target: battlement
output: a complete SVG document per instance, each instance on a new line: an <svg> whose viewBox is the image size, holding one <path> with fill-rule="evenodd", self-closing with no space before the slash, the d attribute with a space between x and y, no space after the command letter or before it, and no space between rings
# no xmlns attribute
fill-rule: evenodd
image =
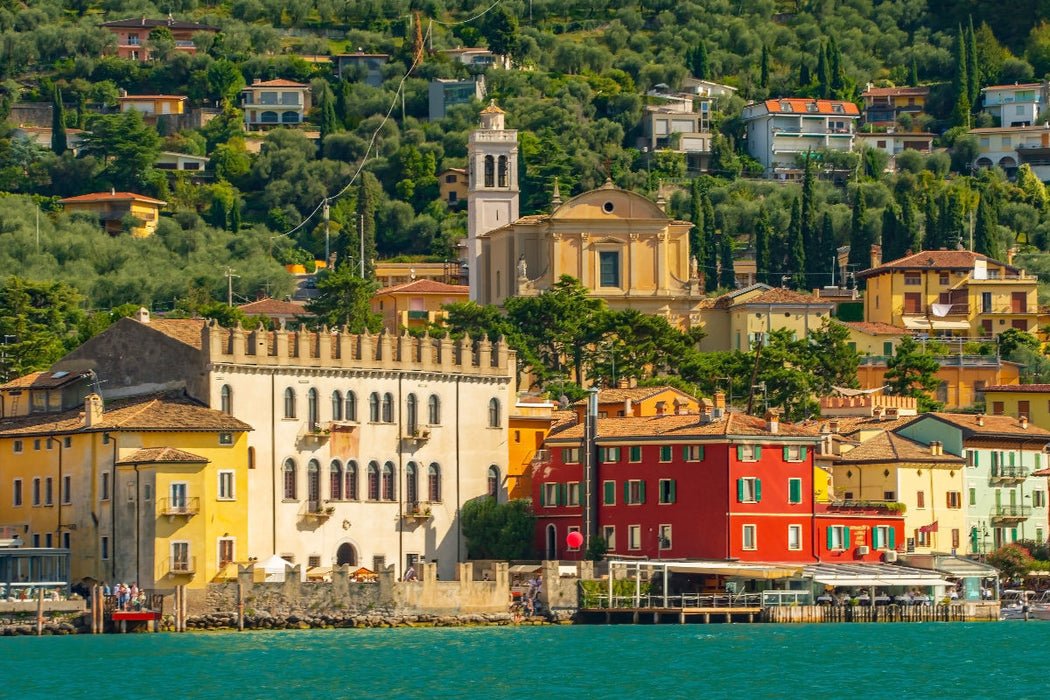
<svg viewBox="0 0 1050 700"><path fill-rule="evenodd" d="M493 343L486 337L474 341L469 335L459 340L436 338L426 335L418 338L405 333L397 336L384 332L378 335L349 333L346 328L333 331L324 326L319 332L290 331L283 327L273 332L260 326L252 331L239 326L230 329L224 328L212 321L202 329L202 356L207 365L226 364L268 367L283 367L330 369L353 369L450 373L513 378L516 371L516 354L502 338Z"/></svg>
<svg viewBox="0 0 1050 700"><path fill-rule="evenodd" d="M917 401L916 397L890 396L879 394L866 394L855 396L836 396L820 398L821 413L822 417L843 417L852 416L885 417L890 418L917 415Z"/></svg>

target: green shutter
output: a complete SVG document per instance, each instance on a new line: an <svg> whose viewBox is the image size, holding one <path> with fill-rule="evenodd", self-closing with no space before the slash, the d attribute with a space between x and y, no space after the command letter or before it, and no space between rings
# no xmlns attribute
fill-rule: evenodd
<svg viewBox="0 0 1050 700"><path fill-rule="evenodd" d="M1035 470L1039 470L1042 468L1041 463L1041 453L1037 453L1034 455L1035 461Z"/></svg>
<svg viewBox="0 0 1050 700"><path fill-rule="evenodd" d="M804 462L807 458L807 446L801 446L800 451L801 458Z"/></svg>
<svg viewBox="0 0 1050 700"><path fill-rule="evenodd" d="M829 551L833 549L834 544L833 537L833 527L829 525L826 529L827 548Z"/></svg>
<svg viewBox="0 0 1050 700"><path fill-rule="evenodd" d="M630 504L630 483L628 480L624 480L624 504Z"/></svg>
<svg viewBox="0 0 1050 700"><path fill-rule="evenodd" d="M843 543L844 549L850 549L850 530L848 526L843 526Z"/></svg>
<svg viewBox="0 0 1050 700"><path fill-rule="evenodd" d="M1015 452L1011 451L1009 454L1009 465L1012 467L1016 466L1015 465Z"/></svg>
<svg viewBox="0 0 1050 700"><path fill-rule="evenodd" d="M682 449L682 457L683 461L689 461L690 456L689 455L689 447L688 445L684 445Z"/></svg>
<svg viewBox="0 0 1050 700"><path fill-rule="evenodd" d="M567 495L567 484L561 483L563 484L558 484L558 506L567 505L568 502Z"/></svg>
<svg viewBox="0 0 1050 700"><path fill-rule="evenodd" d="M630 451L629 458L631 462L636 462L641 460L641 446L630 446Z"/></svg>
<svg viewBox="0 0 1050 700"><path fill-rule="evenodd" d="M737 460L739 461L743 461L743 446L738 444L737 449Z"/></svg>
<svg viewBox="0 0 1050 700"><path fill-rule="evenodd" d="M743 495L744 497L744 492L743 479L739 478L737 481L737 492L738 502L743 502L744 500ZM738 450L740 449L738 446Z"/></svg>
<svg viewBox="0 0 1050 700"><path fill-rule="evenodd" d="M999 461L998 458L998 452L993 450L991 453L991 466L994 474Z"/></svg>
<svg viewBox="0 0 1050 700"><path fill-rule="evenodd" d="M613 448L614 459L612 460L615 462L619 462L621 459L621 448L619 447L615 447L617 448Z"/></svg>
<svg viewBox="0 0 1050 700"><path fill-rule="evenodd" d="M783 455L783 459L784 461L788 461L790 457L790 455L789 446L784 445L782 449Z"/></svg>
<svg viewBox="0 0 1050 700"><path fill-rule="evenodd" d="M640 482L640 504L644 504L646 499L645 496L646 492L645 485L646 481L642 480Z"/></svg>
<svg viewBox="0 0 1050 700"><path fill-rule="evenodd" d="M700 460L704 460L705 458L705 447L701 445L700 447L699 445L699 452L698 456Z"/></svg>
<svg viewBox="0 0 1050 700"><path fill-rule="evenodd" d="M879 532L878 527L871 527L872 537L872 549L875 550L879 548Z"/></svg>
<svg viewBox="0 0 1050 700"><path fill-rule="evenodd" d="M761 445L756 445L754 449L754 453L756 461L761 459L761 455L762 449Z"/></svg>
<svg viewBox="0 0 1050 700"><path fill-rule="evenodd" d="M546 484L540 484L540 506L547 506L545 497L546 489Z"/></svg>
<svg viewBox="0 0 1050 700"><path fill-rule="evenodd" d="M979 452L978 450L974 450L973 455L973 462L975 467L981 466L979 464Z"/></svg>
<svg viewBox="0 0 1050 700"><path fill-rule="evenodd" d="M671 461L672 457L672 450L671 446L665 446L660 447L660 461L666 462Z"/></svg>
<svg viewBox="0 0 1050 700"><path fill-rule="evenodd" d="M675 480L670 480L669 503L676 503L676 484Z"/></svg>
<svg viewBox="0 0 1050 700"><path fill-rule="evenodd" d="M896 548L895 541L895 529L891 526L888 531L888 546L891 550Z"/></svg>
<svg viewBox="0 0 1050 700"><path fill-rule="evenodd" d="M789 501L794 504L801 503L802 499L801 491L802 489L801 479L794 478L789 480Z"/></svg>
<svg viewBox="0 0 1050 700"><path fill-rule="evenodd" d="M761 501L761 479L757 478L755 480L755 501L756 503Z"/></svg>
<svg viewBox="0 0 1050 700"><path fill-rule="evenodd" d="M604 505L615 505L615 481L606 481L604 484Z"/></svg>

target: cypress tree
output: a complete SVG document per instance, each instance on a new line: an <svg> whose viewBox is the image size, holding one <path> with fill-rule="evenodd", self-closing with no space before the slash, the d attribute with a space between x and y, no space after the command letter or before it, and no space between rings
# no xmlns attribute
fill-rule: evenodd
<svg viewBox="0 0 1050 700"><path fill-rule="evenodd" d="M382 190L379 182L371 171L365 170L361 173L361 178L358 193L356 211L359 217L363 217L363 227L365 270L365 279L374 279L373 262L377 255L375 238L377 201ZM356 259L359 255L359 248L352 243L360 243L360 237L356 235L349 235L348 239L350 251ZM353 228L355 232L360 231L361 219L357 219ZM344 256L344 260L349 259Z"/></svg>
<svg viewBox="0 0 1050 700"><path fill-rule="evenodd" d="M733 256L733 238L727 231L723 230L720 235L719 240L719 253L720 263L719 286L723 288L736 289L736 280Z"/></svg>
<svg viewBox="0 0 1050 700"><path fill-rule="evenodd" d="M338 122L335 109L334 98L330 89L326 85L321 98L321 110L318 143L318 151L317 156L319 159L323 157L324 138L338 130Z"/></svg>
<svg viewBox="0 0 1050 700"><path fill-rule="evenodd" d="M772 229L767 211L763 208L756 226L755 237L756 281L770 285L771 248Z"/></svg>
<svg viewBox="0 0 1050 700"><path fill-rule="evenodd" d="M945 247L949 250L956 250L964 247L964 240L966 240L966 219L962 195L958 190L944 194L944 215L942 219L945 236Z"/></svg>
<svg viewBox="0 0 1050 700"><path fill-rule="evenodd" d="M853 205L850 232L850 249L848 261L850 267L854 270L863 270L870 268L871 256L871 246L873 241L868 234L866 214L866 201L859 186L855 192L855 201Z"/></svg>
<svg viewBox="0 0 1050 700"><path fill-rule="evenodd" d="M937 202L932 193L928 193L925 201L924 222L925 229L922 241L922 250L936 250L943 246L943 239L941 235L941 229L939 212Z"/></svg>
<svg viewBox="0 0 1050 700"><path fill-rule="evenodd" d="M788 234L786 244L787 252L786 265L785 270L793 272L790 283L792 288L805 290L807 286L805 271L806 252L802 238L801 215L801 204L800 199L796 197L793 201Z"/></svg>
<svg viewBox="0 0 1050 700"><path fill-rule="evenodd" d="M693 224L689 232L690 254L697 259L698 270L705 270L705 247L703 239L703 226L702 195L699 178L695 178L692 182L691 191L691 220Z"/></svg>
<svg viewBox="0 0 1050 700"><path fill-rule="evenodd" d="M845 79L844 68L842 64L840 51L835 40L834 35L829 38L828 61L828 67L831 80L831 93L833 97L842 99L845 85Z"/></svg>
<svg viewBox="0 0 1050 700"><path fill-rule="evenodd" d="M804 89L810 85L812 80L810 68L804 60L800 62L799 69L798 86L800 89Z"/></svg>
<svg viewBox="0 0 1050 700"><path fill-rule="evenodd" d="M978 64L978 59L976 39L971 15L967 35L967 65L968 87L968 97L971 109L976 106L980 93L980 70Z"/></svg>
<svg viewBox="0 0 1050 700"><path fill-rule="evenodd" d="M820 97L826 99L830 96L831 80L828 63L828 53L826 44L822 43L818 54L817 73L817 77Z"/></svg>
<svg viewBox="0 0 1050 700"><path fill-rule="evenodd" d="M917 62L914 55L912 55L910 66L909 81L911 86L919 86L919 79L918 75Z"/></svg>
<svg viewBox="0 0 1050 700"><path fill-rule="evenodd" d="M706 189L702 194L703 228L704 265L705 285L705 291L711 292L716 290L719 284L718 273L718 251L716 247L718 243L716 231L714 211Z"/></svg>
<svg viewBox="0 0 1050 700"><path fill-rule="evenodd" d="M805 271L810 280L815 281L822 270L821 257L817 252L820 246L819 235L816 225L815 180L812 153L811 151L806 154L801 201L800 222L801 232L804 248L807 254Z"/></svg>
<svg viewBox="0 0 1050 700"><path fill-rule="evenodd" d="M769 55L767 46L763 44L762 49L760 67L760 77L759 84L761 88L766 88L768 84L769 72Z"/></svg>
<svg viewBox="0 0 1050 700"><path fill-rule="evenodd" d="M230 213L230 230L234 233L239 233L241 226L241 202L235 197Z"/></svg>
<svg viewBox="0 0 1050 700"><path fill-rule="evenodd" d="M967 69L967 54L962 27L960 26L956 37L955 50L956 70L954 74L952 86L955 103L949 120L953 126L968 126L971 107L969 96L969 81Z"/></svg>
<svg viewBox="0 0 1050 700"><path fill-rule="evenodd" d="M691 67L694 77L701 80L710 80L710 66L705 42L701 41L694 50L691 57Z"/></svg>
<svg viewBox="0 0 1050 700"><path fill-rule="evenodd" d="M889 261L898 259L903 256L903 233L900 221L900 209L895 203L891 202L883 209L881 236L881 241L883 260Z"/></svg>
<svg viewBox="0 0 1050 700"><path fill-rule="evenodd" d="M898 257L904 256L919 251L921 247L921 240L919 233L916 206L909 195L901 193L897 198L900 214L899 226L901 233L902 248ZM884 260L893 259L887 257L884 252Z"/></svg>
<svg viewBox="0 0 1050 700"><path fill-rule="evenodd" d="M51 149L56 155L61 155L68 149L64 106L61 91L56 83L53 90L52 119Z"/></svg>
<svg viewBox="0 0 1050 700"><path fill-rule="evenodd" d="M976 215L974 238L974 251L980 253L997 260L1002 260L1002 251L999 239L996 211L996 207L990 192L986 191L980 197Z"/></svg>
<svg viewBox="0 0 1050 700"><path fill-rule="evenodd" d="M834 271L837 267L838 263L837 256L837 246L832 219L829 212L824 213L820 246L818 252L824 263L824 270L822 270L816 279L820 281L824 280L826 274L829 284L834 278Z"/></svg>

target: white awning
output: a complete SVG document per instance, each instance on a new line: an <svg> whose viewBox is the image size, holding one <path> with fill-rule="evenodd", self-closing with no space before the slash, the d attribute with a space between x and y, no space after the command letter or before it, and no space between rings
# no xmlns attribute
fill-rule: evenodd
<svg viewBox="0 0 1050 700"><path fill-rule="evenodd" d="M934 318L929 319L916 317L903 317L904 328L911 330L969 330L970 324L966 321L957 321Z"/></svg>
<svg viewBox="0 0 1050 700"><path fill-rule="evenodd" d="M904 586L949 586L954 585L944 579L941 572L888 564L868 563L854 564L818 564L804 567L804 575L819 583L835 586L873 587Z"/></svg>

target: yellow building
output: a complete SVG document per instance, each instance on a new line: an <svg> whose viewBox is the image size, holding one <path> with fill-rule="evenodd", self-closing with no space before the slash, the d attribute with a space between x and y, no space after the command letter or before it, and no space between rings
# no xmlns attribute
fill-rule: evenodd
<svg viewBox="0 0 1050 700"><path fill-rule="evenodd" d="M216 576L223 560L234 561L247 541L247 485L248 453L245 423L182 397L152 396L113 401L105 407L97 394L89 394L77 410L61 409L0 419L0 524L16 529L30 546L70 548L72 581L88 578L98 581L136 583L148 591L167 591L180 584L199 589Z"/></svg>
<svg viewBox="0 0 1050 700"><path fill-rule="evenodd" d="M113 192L106 193L94 193L58 200L69 214L84 212L96 215L110 234L120 234L126 226L134 237L147 237L153 234L157 227L160 209L166 206L166 202L130 192Z"/></svg>
<svg viewBox="0 0 1050 700"><path fill-rule="evenodd" d="M164 115L176 115L183 114L188 100L187 96L161 94L151 95L131 95L123 94L118 99L122 112L137 111L147 118L153 118Z"/></svg>
<svg viewBox="0 0 1050 700"><path fill-rule="evenodd" d="M452 285L459 285L462 269L459 262L404 262L374 261L374 268L375 278L382 288L403 285L418 280L430 280Z"/></svg>
<svg viewBox="0 0 1050 700"><path fill-rule="evenodd" d="M940 366L934 376L940 382L931 397L945 404L948 409L968 408L980 399L987 386L1019 383L1020 365L995 356L979 355L944 355L936 358ZM885 386L886 358L878 356L861 357L857 373L861 389L878 389Z"/></svg>
<svg viewBox="0 0 1050 700"><path fill-rule="evenodd" d="M849 344L860 356L890 356L894 354L897 346L903 337L911 334L903 329L886 323L874 322L840 322L849 332Z"/></svg>
<svg viewBox="0 0 1050 700"><path fill-rule="evenodd" d="M466 169L458 168L449 168L438 174L440 198L451 207L457 206L461 203L466 201L469 187L469 177Z"/></svg>
<svg viewBox="0 0 1050 700"><path fill-rule="evenodd" d="M916 116L924 111L926 100L929 94L929 87L923 86L908 86L875 88L870 86L861 94L865 108L865 123L876 125L894 125L901 114L908 114Z"/></svg>
<svg viewBox="0 0 1050 700"><path fill-rule="evenodd" d="M599 390L598 397L598 418L631 417L643 417L684 413L699 414L700 401L694 397L671 386L631 386L630 380L619 380L617 387ZM577 421L581 422L585 421L588 399L585 398L575 402L572 407L577 416ZM725 410L725 395L719 391L712 406Z"/></svg>
<svg viewBox="0 0 1050 700"><path fill-rule="evenodd" d="M444 317L443 305L468 301L470 292L466 286L451 285L431 280L417 280L412 282L378 290L373 296L371 302L371 310L383 317L384 328L391 332L397 333L403 328L425 328L428 324L438 321Z"/></svg>
<svg viewBox="0 0 1050 700"><path fill-rule="evenodd" d="M990 385L985 387L983 391L986 413L993 415L1002 415L1017 418L1024 416L1034 425L1046 429L1050 429L1050 384L1016 384L1014 385Z"/></svg>
<svg viewBox="0 0 1050 700"><path fill-rule="evenodd" d="M542 452L543 442L558 418L555 413L566 414L555 410L557 405L546 397L519 394L508 418L509 435L508 450L507 494L509 499L531 498L531 464L537 456L544 456Z"/></svg>
<svg viewBox="0 0 1050 700"><path fill-rule="evenodd" d="M854 501L896 502L903 505L907 550L920 553L945 552L955 549L962 553L966 543L967 521L963 493L963 474L966 463L963 458L943 452L942 444L935 442L928 447L892 432L883 432L848 450L843 445L843 453L833 460L834 500Z"/></svg>
<svg viewBox="0 0 1050 700"><path fill-rule="evenodd" d="M922 251L891 262L881 263L878 246L873 248L872 267L856 274L858 279L867 280L864 301L865 321L889 324L904 329L936 335L952 335L991 338L1010 327L1035 333L1037 326L1037 277L1013 266L970 251Z"/></svg>

